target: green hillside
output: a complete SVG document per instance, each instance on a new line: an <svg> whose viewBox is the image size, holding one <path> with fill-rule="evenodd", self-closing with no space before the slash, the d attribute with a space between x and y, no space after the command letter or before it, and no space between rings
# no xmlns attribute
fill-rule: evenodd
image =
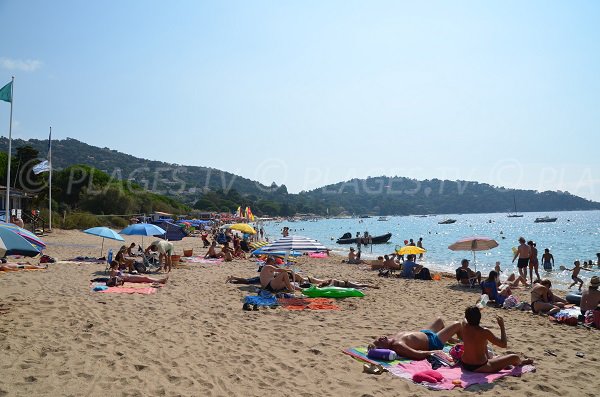
<svg viewBox="0 0 600 397"><path fill-rule="evenodd" d="M239 206L251 206L256 215L292 215L298 213L313 213L322 215L353 214L392 215L421 214L508 212L513 208L513 197L516 201L519 212L539 211L586 210L600 209L600 204L565 192L543 192L509 189L471 181L454 181L434 179L421 181L404 177L390 177L384 176L365 179L355 179L296 194L289 194L285 186L269 186L223 171L207 167L185 166L143 159L106 148L98 148L70 138L53 141L53 163L55 170L64 169L77 164L83 164L97 169L108 175L109 183L118 183L129 187L128 192L150 191L158 197L163 195L174 200L168 204L171 208L178 202L199 210L216 211L233 211ZM47 154L47 141L32 139L28 141L13 140L13 148L29 145L43 157ZM6 138L1 137L0 148L6 152L8 143Z"/></svg>

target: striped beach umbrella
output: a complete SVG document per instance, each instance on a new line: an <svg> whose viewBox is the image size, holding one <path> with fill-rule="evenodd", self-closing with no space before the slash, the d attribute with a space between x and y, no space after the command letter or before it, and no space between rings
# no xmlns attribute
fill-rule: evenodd
<svg viewBox="0 0 600 397"><path fill-rule="evenodd" d="M8 229L0 228L0 257L4 257L6 255L14 255L35 256L40 253L36 246L35 246L27 240L18 234Z"/></svg>
<svg viewBox="0 0 600 397"><path fill-rule="evenodd" d="M281 238L270 244L261 248L262 252L285 251L301 251L310 252L321 251L325 251L328 249L326 247L316 240L306 237L293 235L295 236L290 236Z"/></svg>
<svg viewBox="0 0 600 397"><path fill-rule="evenodd" d="M0 222L0 228L7 229L19 235L38 248L40 251L46 248L46 244L37 236L33 233L29 231L14 224L4 222Z"/></svg>

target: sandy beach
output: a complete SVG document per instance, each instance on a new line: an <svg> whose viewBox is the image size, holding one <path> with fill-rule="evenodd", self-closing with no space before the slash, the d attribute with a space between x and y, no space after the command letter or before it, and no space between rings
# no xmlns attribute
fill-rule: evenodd
<svg viewBox="0 0 600 397"><path fill-rule="evenodd" d="M249 293L249 286L226 284L224 279L231 274L249 277L257 275L255 261L245 260L216 264L191 264L186 268L173 270L167 284L154 295L103 294L89 291L89 280L102 273L106 265L62 261L77 256L98 256L101 239L78 232L57 230L43 239L49 244L46 253L60 260L47 270L0 272L0 396L177 396L297 396L444 396L461 394L463 390L433 391L387 373L378 376L364 373L361 363L342 353L345 348L367 345L373 338L401 329L418 330L426 326L439 314L449 321L462 319L465 307L478 301L479 291L459 288L451 277L438 281L421 281L381 278L363 266L341 264L339 256L325 259L300 258L296 267L306 274L374 283L380 285L380 290L366 290L366 297L339 300L339 311L291 311L280 308L242 311L242 298ZM596 396L598 391L600 332L550 323L546 317L525 312L485 308L482 322L498 334L494 314L502 314L506 323L509 341L507 350L495 348L496 353L517 352L535 360L536 372L501 379L492 384L472 387L469 391L490 396L540 396L559 395ZM195 254L204 253L200 239L187 238L175 244L178 255L186 248L193 248ZM529 290L519 289L516 295L529 301ZM119 249L119 242L106 240L105 248ZM129 238L125 241L140 243L141 237ZM544 354L550 348L557 356Z"/></svg>

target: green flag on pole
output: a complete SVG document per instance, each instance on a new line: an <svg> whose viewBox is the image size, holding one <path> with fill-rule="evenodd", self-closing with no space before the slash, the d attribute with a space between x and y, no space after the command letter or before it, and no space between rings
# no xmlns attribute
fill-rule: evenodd
<svg viewBox="0 0 600 397"><path fill-rule="evenodd" d="M0 100L7 102L12 102L12 82L10 82L0 89Z"/></svg>

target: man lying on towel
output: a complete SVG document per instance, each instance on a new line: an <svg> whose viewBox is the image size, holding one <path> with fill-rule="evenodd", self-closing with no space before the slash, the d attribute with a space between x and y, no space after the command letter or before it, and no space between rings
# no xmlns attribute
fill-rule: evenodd
<svg viewBox="0 0 600 397"><path fill-rule="evenodd" d="M400 356L416 360L420 360L425 359L433 353L431 352L442 350L447 341L457 342L453 337L456 334L460 339L461 322L455 322L448 326L445 325L441 317L439 317L426 329L410 332L400 331L393 335L380 337L371 344L376 348L389 349L394 351Z"/></svg>

